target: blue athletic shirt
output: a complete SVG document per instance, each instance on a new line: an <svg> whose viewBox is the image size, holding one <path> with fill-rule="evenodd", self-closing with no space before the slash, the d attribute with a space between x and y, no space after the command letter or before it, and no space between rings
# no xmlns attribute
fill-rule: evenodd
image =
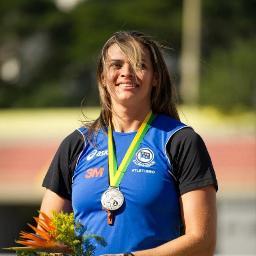
<svg viewBox="0 0 256 256"><path fill-rule="evenodd" d="M172 172L172 165L169 160L166 150L166 144L174 133L187 126L182 123L165 115L157 115L134 155L120 184L120 189L124 196L125 201L122 207L114 213L115 218L113 226L107 224L107 212L102 209L101 202L101 197L104 191L109 187L108 168L108 140L107 135L104 131L99 131L96 141L96 146L86 143L80 155L73 175L72 190L72 204L76 220L78 220L87 227L87 232L99 235L105 238L107 247L97 246L96 255L107 253L119 253L147 249L155 247L180 236L182 223L180 214L179 193L177 187L177 183ZM113 132L113 138L116 149L117 161L119 165L136 133L136 132L125 133ZM87 130L83 127L78 130L86 137Z"/></svg>
<svg viewBox="0 0 256 256"><path fill-rule="evenodd" d="M192 190L213 185L217 191L218 186L213 166L206 147L201 137L191 128L165 115L157 115L134 156L120 184L120 189L125 197L124 205L115 214L114 226L107 225L107 213L102 209L100 200L102 193L109 187L108 172L108 162L107 133L99 131L95 144L89 144L87 138L87 131L84 127L74 131L63 140L54 157L42 185L67 200L71 200L76 220L83 223L89 233L103 236L108 243L106 247L97 246L96 256L105 253L120 253L151 248L160 245L181 235L182 222L180 216L180 208L179 199L181 195ZM124 133L114 132L113 136L119 165L136 132Z"/></svg>

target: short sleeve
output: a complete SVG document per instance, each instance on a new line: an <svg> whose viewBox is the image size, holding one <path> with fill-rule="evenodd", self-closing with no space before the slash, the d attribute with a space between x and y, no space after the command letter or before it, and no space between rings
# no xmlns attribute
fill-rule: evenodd
<svg viewBox="0 0 256 256"><path fill-rule="evenodd" d="M172 172L176 178L178 185L180 193L181 194L197 189L211 185L215 187L216 191L218 190L218 186L216 177L215 173L210 156L207 149L205 144L201 137L191 128L187 127L178 131L172 136L167 145L167 149L172 165Z"/></svg>
<svg viewBox="0 0 256 256"><path fill-rule="evenodd" d="M83 136L76 130L64 139L60 145L50 165L43 182L42 186L47 188L56 193L62 197L66 199L71 200L71 188L73 172L79 155L83 148L84 144Z"/></svg>

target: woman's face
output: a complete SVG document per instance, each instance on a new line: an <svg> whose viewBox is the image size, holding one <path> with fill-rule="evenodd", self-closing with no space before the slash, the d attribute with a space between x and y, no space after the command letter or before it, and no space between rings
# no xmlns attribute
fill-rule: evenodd
<svg viewBox="0 0 256 256"><path fill-rule="evenodd" d="M114 44L109 47L107 51L107 57L103 77L103 82L104 86L106 86L111 98L111 102L114 108L115 104L120 104L124 106L128 106L139 107L140 110L142 107L151 108L151 94L152 86L156 83L152 64L150 56L149 50L138 43L141 49L142 55L142 63L138 63L138 67L134 70L126 55L125 55L117 44Z"/></svg>

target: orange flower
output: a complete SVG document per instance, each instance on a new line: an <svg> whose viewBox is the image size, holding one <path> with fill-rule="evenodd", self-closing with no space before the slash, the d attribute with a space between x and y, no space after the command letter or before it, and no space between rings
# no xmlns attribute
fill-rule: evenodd
<svg viewBox="0 0 256 256"><path fill-rule="evenodd" d="M35 233L30 233L21 231L20 234L20 239L15 242L19 244L25 245L25 247L13 247L9 249L16 250L25 250L31 251L54 252L71 253L73 252L71 248L64 244L57 241L55 236L53 235L56 228L53 224L51 220L45 213L41 212L40 213L40 217L34 217L35 220L37 224L37 227L30 224L28 224L31 229L35 231Z"/></svg>

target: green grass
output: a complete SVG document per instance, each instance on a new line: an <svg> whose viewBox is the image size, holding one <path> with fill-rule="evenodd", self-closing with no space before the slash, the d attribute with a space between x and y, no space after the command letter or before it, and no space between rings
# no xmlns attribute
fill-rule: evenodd
<svg viewBox="0 0 256 256"><path fill-rule="evenodd" d="M81 125L81 120L85 120L80 108L61 108L53 109L14 109L0 110L0 141L4 141L7 142L16 140L51 139L60 140ZM255 132L256 116L255 112L251 111L239 111L227 114L221 112L212 107L200 107L180 106L179 110L182 121L191 126L200 133L208 135L209 134L216 136L239 134L252 134ZM84 108L84 114L90 119L94 119L99 115L99 108Z"/></svg>
<svg viewBox="0 0 256 256"><path fill-rule="evenodd" d="M62 138L68 134L81 125L81 120L85 120L80 108L61 108L59 109L33 109L1 110L0 113L0 140L4 141L17 139L21 140L32 139L58 139ZM92 119L96 117L99 111L97 108L88 108L84 110L84 114L90 119Z"/></svg>

